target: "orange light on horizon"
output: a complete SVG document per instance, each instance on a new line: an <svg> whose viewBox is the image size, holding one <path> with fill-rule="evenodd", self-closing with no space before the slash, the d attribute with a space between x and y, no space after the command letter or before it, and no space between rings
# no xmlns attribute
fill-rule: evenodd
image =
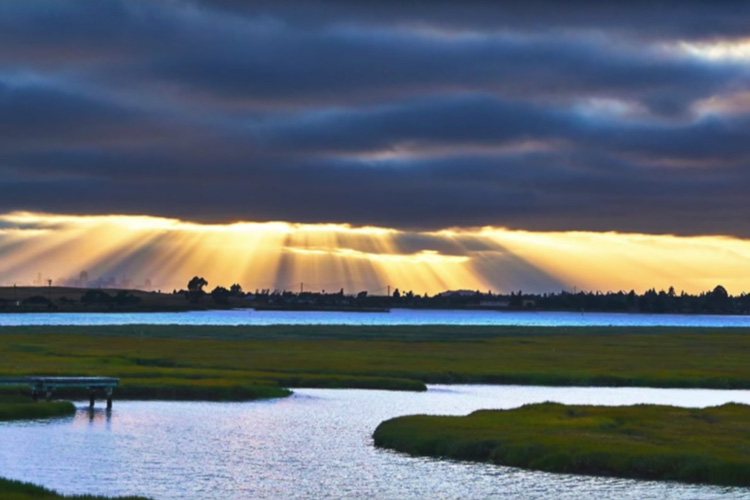
<svg viewBox="0 0 750 500"><path fill-rule="evenodd" d="M553 292L561 290L643 291L649 288L666 289L670 286L693 293L709 290L720 283L734 295L748 289L743 277L750 274L750 241L726 236L686 237L608 232L536 232L493 227L475 228L453 228L424 232L375 227L357 227L346 224L304 224L288 222L238 222L227 224L201 224L160 217L119 215L85 216L17 212L0 215L0 285L29 283L39 272L57 284L69 282L85 270L94 279L101 277L129 278L134 285L150 280L159 289L183 288L193 275L205 276L211 287L239 283L246 289L296 289L301 282L309 290L384 293L387 287L432 294L449 289L491 290L505 293L521 289L528 292Z"/></svg>

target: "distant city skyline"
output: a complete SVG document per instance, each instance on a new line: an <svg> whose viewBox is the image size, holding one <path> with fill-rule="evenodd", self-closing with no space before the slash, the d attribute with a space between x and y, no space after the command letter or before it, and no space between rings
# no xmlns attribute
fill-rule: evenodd
<svg viewBox="0 0 750 500"><path fill-rule="evenodd" d="M4 283L5 286L15 285L20 286L66 286L84 288L120 288L127 289L132 288L149 291L154 289L153 285L150 278L140 281L129 276L101 276L90 279L88 272L84 270L79 273L78 277L63 277L53 278L52 275L43 273L39 271L34 278L28 281L18 280L11 282Z"/></svg>

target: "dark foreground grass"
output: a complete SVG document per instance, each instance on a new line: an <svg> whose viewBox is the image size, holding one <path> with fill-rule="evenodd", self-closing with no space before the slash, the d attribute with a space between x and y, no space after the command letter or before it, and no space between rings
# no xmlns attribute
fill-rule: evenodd
<svg viewBox="0 0 750 500"><path fill-rule="evenodd" d="M0 421L4 421L28 419L40 419L73 415L76 410L74 405L67 401L41 402L35 404L25 392L29 391L24 387L18 387L6 386L0 388Z"/></svg>
<svg viewBox="0 0 750 500"><path fill-rule="evenodd" d="M481 410L464 417L429 416L420 415L395 418L382 423L374 433L374 445L416 455L479 461L551 472L572 473L741 486L750 486L750 406L733 404L704 409L690 409L653 405L638 405L625 407L569 406L553 403L526 405L514 410Z"/></svg>
<svg viewBox="0 0 750 500"><path fill-rule="evenodd" d="M62 495L42 487L28 483L0 478L0 497L4 500L105 500L113 497L107 497L83 495L81 496L76 495L72 496ZM117 497L118 500L148 500L143 497Z"/></svg>
<svg viewBox="0 0 750 500"><path fill-rule="evenodd" d="M61 401L37 403L27 401L23 402L7 402L0 399L0 421L18 420L25 419L38 419L67 416L75 413L76 409L74 405L68 401Z"/></svg>
<svg viewBox="0 0 750 500"><path fill-rule="evenodd" d="M76 326L0 327L0 375L93 375L121 377L121 386L116 389L115 398L222 399L283 396L283 387L332 387L425 390L425 383L468 383L608 386L694 387L750 390L750 329L581 327L573 328L442 326L396 326L374 327L346 326L170 326L134 325L130 326Z"/></svg>

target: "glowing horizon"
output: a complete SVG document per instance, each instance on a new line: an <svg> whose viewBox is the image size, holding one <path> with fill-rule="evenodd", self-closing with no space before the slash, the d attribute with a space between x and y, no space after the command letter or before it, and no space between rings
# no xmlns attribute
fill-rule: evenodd
<svg viewBox="0 0 750 500"><path fill-rule="evenodd" d="M494 227L472 228L452 228L436 231L409 231L378 227L357 227L346 224L306 224L287 222L238 222L226 224L201 224L160 217L117 215L72 215L14 212L0 215L0 285L30 285L38 274L58 285L72 284L86 270L91 281L111 279L140 288L149 279L153 289L169 290L183 288L192 275L201 275L209 281L209 288L239 283L246 289L297 290L302 282L305 290L385 293L388 288L433 294L450 289L467 289L507 293L519 290L538 293L564 290L619 291L673 288L695 294L722 284L732 295L746 291L743 276L750 274L750 241L726 236L683 236L606 232L537 232Z"/></svg>

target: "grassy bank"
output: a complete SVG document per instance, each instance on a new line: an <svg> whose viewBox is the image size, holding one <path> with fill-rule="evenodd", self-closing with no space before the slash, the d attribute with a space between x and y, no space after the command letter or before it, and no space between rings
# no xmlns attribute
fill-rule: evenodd
<svg viewBox="0 0 750 500"><path fill-rule="evenodd" d="M28 419L39 419L66 416L74 414L76 410L74 405L67 401L42 402L34 403L26 393L27 389L23 387L0 387L0 421L4 421Z"/></svg>
<svg viewBox="0 0 750 500"><path fill-rule="evenodd" d="M623 407L567 406L550 402L502 411L483 410L464 417L425 416L421 415L396 418L382 423L373 434L376 446L398 450L409 454L487 462L544 471L743 486L750 486L750 406L731 404L700 410L651 405L640 405Z"/></svg>
<svg viewBox="0 0 750 500"><path fill-rule="evenodd" d="M62 495L42 487L28 483L0 478L0 496L5 500L106 500L113 497L89 496L91 495L72 496ZM143 497L117 497L118 500L149 500Z"/></svg>
<svg viewBox="0 0 750 500"><path fill-rule="evenodd" d="M39 403L29 402L28 398L23 402L8 402L0 398L0 421L18 420L27 419L39 419L66 416L74 414L76 410L74 405L68 401L60 401Z"/></svg>
<svg viewBox="0 0 750 500"><path fill-rule="evenodd" d="M237 379L200 379L166 377L134 378L121 379L119 386L114 389L114 400L164 400L187 401L244 401L285 397L290 395L291 391L283 387L272 385L272 382L245 381ZM86 399L88 395L85 389L75 388L64 388L55 391L55 397L67 399ZM97 393L97 398L103 398L102 393Z"/></svg>
<svg viewBox="0 0 750 500"><path fill-rule="evenodd" d="M425 383L472 383L729 388L750 388L750 329L628 328L601 327L583 328L405 326L371 327L341 326L135 326L47 327L0 327L0 375L94 375L122 377L122 386L116 389L115 397L164 397L165 393L179 399L245 399L255 396L283 396L283 387L350 387L423 390Z"/></svg>

